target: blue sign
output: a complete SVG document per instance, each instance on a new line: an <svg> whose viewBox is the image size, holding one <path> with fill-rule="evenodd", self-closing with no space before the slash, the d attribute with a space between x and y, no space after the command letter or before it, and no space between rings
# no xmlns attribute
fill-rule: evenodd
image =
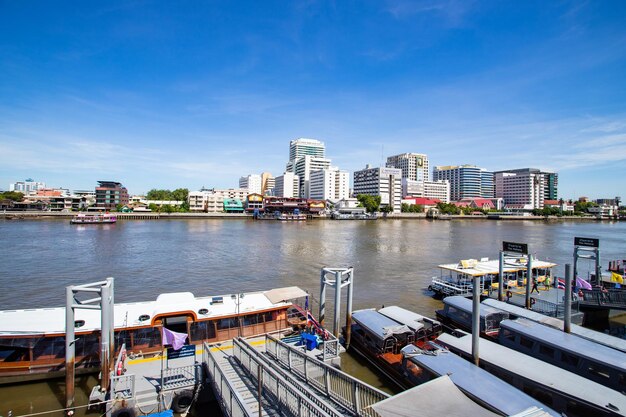
<svg viewBox="0 0 626 417"><path fill-rule="evenodd" d="M168 360L195 356L195 350L196 346L192 344L190 345L185 345L177 351L172 348L171 347L167 348L167 358Z"/></svg>

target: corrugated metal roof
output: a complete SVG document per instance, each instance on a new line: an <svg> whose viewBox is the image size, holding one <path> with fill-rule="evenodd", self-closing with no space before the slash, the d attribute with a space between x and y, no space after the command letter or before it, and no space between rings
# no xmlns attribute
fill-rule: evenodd
<svg viewBox="0 0 626 417"><path fill-rule="evenodd" d="M395 334L412 334L413 332L405 325L400 324L372 309L365 310L360 310L352 312L352 319L357 323L368 330L371 334L376 336L380 339L383 340Z"/></svg>
<svg viewBox="0 0 626 417"><path fill-rule="evenodd" d="M408 326L411 330L416 331L424 327L424 322L423 324L424 317L418 314L400 307L396 306L388 306L390 307L385 307L378 310L379 313L401 324Z"/></svg>
<svg viewBox="0 0 626 417"><path fill-rule="evenodd" d="M473 302L469 299L462 296L450 296L443 299L444 304L452 306L467 312L471 314L473 311ZM508 318L508 313L502 311L498 309L484 304L480 304L480 317L485 318L489 315L494 314L503 315Z"/></svg>

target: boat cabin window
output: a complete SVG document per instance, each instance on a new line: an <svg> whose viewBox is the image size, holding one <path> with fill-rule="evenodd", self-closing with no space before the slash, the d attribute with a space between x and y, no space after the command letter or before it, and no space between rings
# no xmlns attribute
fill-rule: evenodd
<svg viewBox="0 0 626 417"><path fill-rule="evenodd" d="M216 337L215 325L215 321L202 321L198 322L191 323L190 328L191 341L199 341L203 340L212 339Z"/></svg>
<svg viewBox="0 0 626 417"><path fill-rule="evenodd" d="M561 362L570 366L577 368L579 364L579 358L573 355L563 351L561 351Z"/></svg>
<svg viewBox="0 0 626 417"><path fill-rule="evenodd" d="M133 349L138 349L157 346L161 346L161 332L159 328L149 327L135 330L131 332L132 336L133 344Z"/></svg>
<svg viewBox="0 0 626 417"><path fill-rule="evenodd" d="M515 339L516 335L509 330L501 328L500 330L500 334L503 339L508 340L512 342L515 342Z"/></svg>
<svg viewBox="0 0 626 417"><path fill-rule="evenodd" d="M549 357L547 358L553 359L554 357L555 350L552 348L548 346L544 345L540 345L539 349L539 353L544 356Z"/></svg>
<svg viewBox="0 0 626 417"><path fill-rule="evenodd" d="M78 335L76 336L75 349L75 356L78 357L94 355L98 355L100 351L99 340L99 334L93 333L92 334Z"/></svg>
<svg viewBox="0 0 626 417"><path fill-rule="evenodd" d="M594 364L588 367L588 371L590 374L600 378L607 379L607 381L610 377L610 370L607 368L597 364Z"/></svg>
<svg viewBox="0 0 626 417"><path fill-rule="evenodd" d="M28 360L28 349L16 347L8 347L0 346L0 362L11 362Z"/></svg>
<svg viewBox="0 0 626 417"><path fill-rule="evenodd" d="M217 326L218 330L224 330L232 328L236 328L239 326L237 317L233 317L231 318L227 318L218 320L217 322Z"/></svg>
<svg viewBox="0 0 626 417"><path fill-rule="evenodd" d="M131 344L130 332L125 330L120 330L122 331L116 331L114 336L115 340L115 348L117 353L120 348L121 348L123 344L125 344L127 349L131 349L132 345Z"/></svg>
<svg viewBox="0 0 626 417"><path fill-rule="evenodd" d="M242 318L243 322L243 326L247 326L259 324L257 323L261 322L262 324L262 317L260 322L257 314L250 314L252 315L247 315Z"/></svg>
<svg viewBox="0 0 626 417"><path fill-rule="evenodd" d="M36 344L33 350L33 358L36 359L43 357L64 358L65 356L65 337L44 337Z"/></svg>
<svg viewBox="0 0 626 417"><path fill-rule="evenodd" d="M580 416L592 416L598 414L598 410L592 407L582 403L575 401L571 400L567 402L566 412L569 416L570 414Z"/></svg>
<svg viewBox="0 0 626 417"><path fill-rule="evenodd" d="M532 339L527 338L523 336L520 336L520 339L519 344L523 347L524 347L528 349L532 349L533 348L534 342Z"/></svg>

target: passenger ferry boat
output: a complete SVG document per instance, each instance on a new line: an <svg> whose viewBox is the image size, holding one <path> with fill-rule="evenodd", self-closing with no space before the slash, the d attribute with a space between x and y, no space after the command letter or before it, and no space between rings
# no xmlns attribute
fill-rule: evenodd
<svg viewBox="0 0 626 417"><path fill-rule="evenodd" d="M71 224L109 224L116 223L117 217L114 215L108 213L104 213L90 214L80 213L72 218L70 221Z"/></svg>
<svg viewBox="0 0 626 417"><path fill-rule="evenodd" d="M502 321L499 339L500 344L526 354L591 380L620 392L626 392L626 354L622 352L578 336L545 325L521 318Z"/></svg>
<svg viewBox="0 0 626 417"><path fill-rule="evenodd" d="M437 321L424 317L403 308L392 306L377 311L373 309L360 310L352 312L352 319L350 348L354 350L398 386L404 389L412 386L403 375L401 349L407 345L424 346L427 341L435 339L441 332L441 326Z"/></svg>
<svg viewBox="0 0 626 417"><path fill-rule="evenodd" d="M554 410L569 417L605 416L609 417L626 416L626 396L620 392L548 363L485 339L481 337L479 345L480 366L494 375L535 398ZM442 334L435 343L445 347L467 359L472 361L472 335L466 335L459 337L449 334Z"/></svg>
<svg viewBox="0 0 626 417"><path fill-rule="evenodd" d="M437 319L449 327L458 328L467 332L472 332L472 324L473 306L472 300L461 296L451 296L444 299L444 309L436 311ZM509 318L509 313L481 303L480 308L480 334L493 339L497 339L499 332L501 322Z"/></svg>
<svg viewBox="0 0 626 417"><path fill-rule="evenodd" d="M437 345L436 342L429 342L429 347L425 350L409 345L402 349L403 357L403 367L410 382L414 385L420 385L447 375L458 389L476 403L490 411L505 416L517 415L522 416L552 416L557 417L561 415L527 394L457 355Z"/></svg>
<svg viewBox="0 0 626 417"><path fill-rule="evenodd" d="M433 292L436 297L444 297L455 295L468 296L472 295L474 277L478 277L480 281L480 294L488 294L497 290L499 283L499 260L489 260L489 258L481 258L480 260L472 259L462 260L457 263L438 265L440 276L432 278L428 290ZM517 258L515 263L506 263L504 269L504 286L509 289L525 285L525 278L527 263L527 258ZM547 278L553 283L552 270L557 264L532 258L532 265L533 276L541 285Z"/></svg>
<svg viewBox="0 0 626 417"><path fill-rule="evenodd" d="M244 337L305 326L307 314L294 301L306 297L308 293L297 287L288 287L268 291L218 296L196 297L190 292L160 294L155 301L114 304L114 334L116 351L125 343L129 356L159 354L162 350L162 328L187 335L187 339L190 344L200 345L204 342L212 343L228 340L239 336ZM65 307L0 311L0 384L58 377L64 375L65 357ZM75 315L75 363L77 373L95 372L99 370L100 332L101 319L99 310L77 309Z"/></svg>

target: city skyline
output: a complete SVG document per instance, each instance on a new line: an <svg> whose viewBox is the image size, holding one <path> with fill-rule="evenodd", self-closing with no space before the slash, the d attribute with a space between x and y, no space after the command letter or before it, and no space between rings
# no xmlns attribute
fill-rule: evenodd
<svg viewBox="0 0 626 417"><path fill-rule="evenodd" d="M0 189L29 177L55 187L92 190L98 180L120 181L135 195L156 188L236 187L240 176L270 172L275 176L283 174L289 141L301 137L324 141L329 160L351 173L370 165L383 167L388 156L411 152L427 154L431 166L471 164L493 171L532 167L559 173L559 198L626 196L626 54L626 5L621 2L500 3L492 4L451 1L338 3L313 2L286 4L281 2L177 5L147 2L118 2L96 7L86 4L13 2L0 6Z"/></svg>

